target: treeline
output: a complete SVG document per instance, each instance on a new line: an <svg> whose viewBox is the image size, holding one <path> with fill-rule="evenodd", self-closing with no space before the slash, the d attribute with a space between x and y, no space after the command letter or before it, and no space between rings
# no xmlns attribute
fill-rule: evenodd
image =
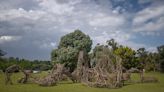
<svg viewBox="0 0 164 92"><path fill-rule="evenodd" d="M47 61L33 60L34 61L30 60L22 59L11 57L7 58L3 57L0 57L0 70L6 71L5 70L6 68L14 64L15 64L19 65L22 69L26 69L39 70L43 71L48 70L50 70L52 67L52 65L50 61Z"/></svg>
<svg viewBox="0 0 164 92"><path fill-rule="evenodd" d="M77 63L78 52L82 50L86 52L89 56L89 60L88 60L92 68L93 66L94 68L94 64L99 62L100 61L96 59L100 57L99 56L103 55L103 53L108 53L104 55L108 55L112 57L111 55L115 55L120 57L122 60L122 66L126 69L136 68L139 69L144 69L147 71L160 71L164 72L164 45L157 47L158 52L149 52L144 48L140 48L137 50L135 50L129 47L121 45L118 43L113 39L106 41L107 45L100 45L99 43L91 50L92 45L92 41L89 36L85 34L79 30L75 30L74 32L67 34L62 37L61 37L58 48L54 49L51 54L51 60L56 63L65 63L68 68L73 72L76 67ZM114 60L111 61L115 62ZM102 57L101 59L103 59Z"/></svg>
<svg viewBox="0 0 164 92"><path fill-rule="evenodd" d="M97 44L91 51L92 45L92 41L89 36L84 34L84 33L79 30L75 30L74 32L64 35L66 36L61 37L58 48L54 49L51 53L51 61L53 62L47 61L41 61L35 60L33 61L22 59L10 57L11 58L1 58L7 53L4 53L1 49L0 52L0 69L4 70L7 67L13 64L17 64L21 66L22 68L27 69L32 69L47 70L52 68L51 62L52 63L65 63L65 66L69 68L71 72L76 68L78 55L79 51L83 50L84 51L86 52L89 58L88 59L90 60L88 60L92 68L93 66L94 68L94 63L98 63L99 60L96 59L101 55L104 55L100 52L107 53L109 53L106 55L114 55L119 56L122 60L122 66L126 69L136 68L139 69L144 69L147 71L160 71L164 72L164 45L158 46L157 48L157 52L149 52L144 48L140 48L137 50L135 50L127 46L124 46L119 44L113 39L106 41L107 45L103 45ZM105 48L106 50L106 51L104 50ZM113 60L112 60L113 62L115 61Z"/></svg>
<svg viewBox="0 0 164 92"><path fill-rule="evenodd" d="M135 50L127 46L120 45L113 39L107 41L107 45L99 45L99 44L93 49L93 53L90 53L94 56L96 52L102 49L102 48L106 48L111 49L112 52L116 55L122 58L122 64L125 69L137 68L138 69L145 69L147 71L160 71L164 72L164 45L162 45L158 47L157 48L157 52L150 52L148 51L144 48L140 48L137 50Z"/></svg>

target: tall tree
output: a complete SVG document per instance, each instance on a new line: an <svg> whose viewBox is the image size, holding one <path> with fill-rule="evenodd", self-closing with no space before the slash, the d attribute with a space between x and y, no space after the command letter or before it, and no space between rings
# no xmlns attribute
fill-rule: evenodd
<svg viewBox="0 0 164 92"><path fill-rule="evenodd" d="M153 71L151 70L155 71L160 69L158 68L159 66L159 54L157 53L149 52L147 56L146 66L145 66L148 71Z"/></svg>
<svg viewBox="0 0 164 92"><path fill-rule="evenodd" d="M61 37L61 38L58 48L53 50L51 54L51 57L52 61L56 62L65 63L67 67L68 65L69 69L70 67L72 72L76 66L77 60L77 56L80 50L85 50L83 51L89 52L91 50L92 42L92 41L89 36L84 34L84 33L79 30L75 30L74 32L64 35L66 36Z"/></svg>
<svg viewBox="0 0 164 92"><path fill-rule="evenodd" d="M64 48L70 47L74 48L78 50L84 50L88 52L91 50L92 41L89 36L84 34L83 32L79 30L75 30L75 31L66 35L62 37L61 38L59 45L59 48L66 47Z"/></svg>
<svg viewBox="0 0 164 92"><path fill-rule="evenodd" d="M137 51L138 61L139 59L140 64L138 68L143 69L145 69L147 59L148 53L145 49L146 48L139 48Z"/></svg>
<svg viewBox="0 0 164 92"><path fill-rule="evenodd" d="M118 43L113 39L111 39L107 41L107 44L112 47L113 51L117 49L118 47Z"/></svg>
<svg viewBox="0 0 164 92"><path fill-rule="evenodd" d="M162 46L157 47L160 58L160 67L162 72L164 72L164 45L160 45Z"/></svg>

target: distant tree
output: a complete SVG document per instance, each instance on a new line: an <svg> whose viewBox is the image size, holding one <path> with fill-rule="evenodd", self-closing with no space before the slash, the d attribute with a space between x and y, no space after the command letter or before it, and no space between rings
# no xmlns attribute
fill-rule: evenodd
<svg viewBox="0 0 164 92"><path fill-rule="evenodd" d="M136 54L135 50L132 49L128 47L124 47L122 46L118 48L114 51L114 53L122 58L122 63L124 68L129 69L133 67L137 67L138 63L135 59L135 54Z"/></svg>
<svg viewBox="0 0 164 92"><path fill-rule="evenodd" d="M118 47L118 43L113 39L111 39L107 41L107 44L112 47L113 51L117 49Z"/></svg>
<svg viewBox="0 0 164 92"><path fill-rule="evenodd" d="M160 45L162 46L157 47L160 58L159 57L161 71L164 72L164 45Z"/></svg>
<svg viewBox="0 0 164 92"><path fill-rule="evenodd" d="M22 69L35 69L36 67L40 67L37 69L44 70L48 70L52 68L50 61L44 61L34 60L34 61L23 59L19 59L18 57L14 58L16 57L1 57L3 56L7 53L1 50L0 51L0 70L6 71L5 70L6 68L12 65L16 64L20 66L21 66Z"/></svg>
<svg viewBox="0 0 164 92"><path fill-rule="evenodd" d="M5 53L4 51L0 49L0 69L4 71L7 66L6 59L2 57L2 56L6 55L6 51Z"/></svg>
<svg viewBox="0 0 164 92"><path fill-rule="evenodd" d="M160 54L151 52L149 53L148 53L147 57L146 66L145 66L148 71L154 71L159 70L158 66L159 68L159 55Z"/></svg>
<svg viewBox="0 0 164 92"><path fill-rule="evenodd" d="M141 69L145 69L146 68L145 65L146 67L148 53L145 49L146 48L140 48L137 50L137 54L140 65L137 67Z"/></svg>

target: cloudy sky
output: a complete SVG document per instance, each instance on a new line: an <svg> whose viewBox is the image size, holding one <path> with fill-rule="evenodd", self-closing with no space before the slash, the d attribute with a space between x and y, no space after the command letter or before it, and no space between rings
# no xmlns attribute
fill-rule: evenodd
<svg viewBox="0 0 164 92"><path fill-rule="evenodd" d="M164 0L0 0L0 48L8 53L7 56L11 56L29 59L41 59L50 60L50 53L53 49L57 47L61 36L70 32L74 31L75 29L79 29L90 36L94 44L99 43L105 44L106 40L113 38L119 43L137 49L141 47L145 47L149 51L156 51L156 47L160 45L164 44Z"/></svg>

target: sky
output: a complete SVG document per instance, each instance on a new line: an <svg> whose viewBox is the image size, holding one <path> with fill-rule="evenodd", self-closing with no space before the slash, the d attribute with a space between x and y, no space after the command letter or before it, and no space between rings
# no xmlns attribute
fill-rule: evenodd
<svg viewBox="0 0 164 92"><path fill-rule="evenodd" d="M90 36L93 41L93 47L98 43L102 44L106 44L106 41L113 38L120 44L131 47L136 50L139 48L144 47L147 51L156 52L156 47L164 44L164 0L0 0L0 47L3 51L8 52L6 56L10 56L28 59L34 60L35 59L50 60L50 54L53 49L57 48L61 36L74 31L75 29L79 29L86 34Z"/></svg>

